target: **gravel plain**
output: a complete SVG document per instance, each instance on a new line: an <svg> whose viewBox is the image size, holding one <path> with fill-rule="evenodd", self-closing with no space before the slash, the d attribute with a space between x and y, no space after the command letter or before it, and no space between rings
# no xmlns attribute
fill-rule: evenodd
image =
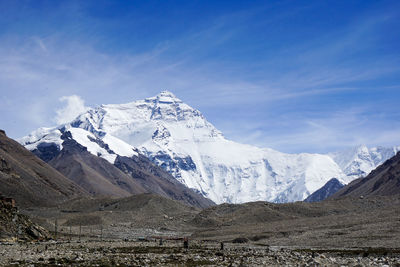
<svg viewBox="0 0 400 267"><path fill-rule="evenodd" d="M222 251L220 243L203 241L189 241L189 249L184 249L182 241L165 240L161 246L158 239L149 241L118 241L114 240L108 241L54 241L23 243L0 243L0 266L42 266L46 265L61 266L278 266L383 266L400 266L400 250L370 248L350 248L346 249L334 248L329 249L267 246L259 246L251 244L239 244L225 243Z"/></svg>
<svg viewBox="0 0 400 267"><path fill-rule="evenodd" d="M277 204L258 202L239 205L224 204L201 211L188 209L179 210L179 206L169 202L162 207L159 202L139 206L134 202L112 204L101 210L98 203L90 202L64 208L27 210L28 215L49 231L55 240L38 242L0 242L0 265L5 266L158 266L400 266L400 195L391 198L346 199L316 203L301 203ZM183 237L189 237L189 250L183 247ZM221 250L221 241L225 246Z"/></svg>

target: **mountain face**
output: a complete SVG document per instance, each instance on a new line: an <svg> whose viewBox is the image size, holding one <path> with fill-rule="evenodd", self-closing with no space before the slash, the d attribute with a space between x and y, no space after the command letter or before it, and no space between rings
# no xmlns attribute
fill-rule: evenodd
<svg viewBox="0 0 400 267"><path fill-rule="evenodd" d="M323 200L334 194L342 188L344 187L344 183L343 185L338 179L334 178L330 179L325 185L313 193L304 200L306 202L318 202Z"/></svg>
<svg viewBox="0 0 400 267"><path fill-rule="evenodd" d="M343 161L340 153L333 155L309 154L286 154L268 148L264 149L248 145L241 144L225 139L221 132L208 122L200 112L184 103L170 92L164 91L157 96L125 104L104 105L91 109L77 117L73 122L53 128L41 128L19 141L24 145L44 157L51 157L57 151L62 149L62 143L60 129L64 128L71 132L73 139L83 146L92 154L103 158L115 165L118 156L130 158L142 154L171 174L181 183L196 190L217 203L229 202L238 203L261 200L276 202L288 202L302 200L321 187L333 177L337 177L341 182L346 183L353 179L356 171L347 166L357 165L357 159L348 155ZM376 151L375 158L386 158L386 154ZM367 167L360 171L368 172Z"/></svg>
<svg viewBox="0 0 400 267"><path fill-rule="evenodd" d="M364 178L360 178L355 180L343 188L331 197L333 198L347 197L373 196L383 196L396 195L400 194L400 152L393 157L386 161L381 165Z"/></svg>
<svg viewBox="0 0 400 267"><path fill-rule="evenodd" d="M0 194L5 196L14 198L20 207L43 206L50 206L61 202L71 198L88 195L84 189L72 182L66 177L49 165L38 158L32 153L15 141L7 137L4 131L0 131Z"/></svg>
<svg viewBox="0 0 400 267"><path fill-rule="evenodd" d="M49 164L77 184L78 184L93 196L107 196L122 197L147 192L140 184L104 159L96 156L87 151L86 147L81 145L72 139L72 135L66 130L61 137L65 141L62 143L63 149L58 153L54 153L54 158L41 154L46 160L47 158ZM42 150L42 152L47 150Z"/></svg>

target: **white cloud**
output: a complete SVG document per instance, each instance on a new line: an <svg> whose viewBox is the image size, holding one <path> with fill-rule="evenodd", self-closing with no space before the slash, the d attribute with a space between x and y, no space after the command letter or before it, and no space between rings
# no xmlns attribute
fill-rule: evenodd
<svg viewBox="0 0 400 267"><path fill-rule="evenodd" d="M57 110L56 113L57 114L55 120L57 124L61 124L69 122L76 118L79 115L83 113L89 109L85 106L84 101L80 96L76 95L72 95L70 96L64 96L59 99L62 102L66 102L65 106L60 109Z"/></svg>

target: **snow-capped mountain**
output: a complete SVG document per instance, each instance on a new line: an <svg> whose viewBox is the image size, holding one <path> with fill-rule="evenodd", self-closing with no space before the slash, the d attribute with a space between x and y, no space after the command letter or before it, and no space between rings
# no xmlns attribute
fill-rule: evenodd
<svg viewBox="0 0 400 267"><path fill-rule="evenodd" d="M378 166L385 162L388 159L394 156L400 150L400 146L398 147L387 148L383 147L377 147L369 148L365 145L361 145L356 147L341 151L329 154L339 166L347 176L342 178L342 179L346 184L360 177L364 177L367 175Z"/></svg>
<svg viewBox="0 0 400 267"><path fill-rule="evenodd" d="M147 156L155 163L169 172L182 183L197 190L207 197L217 203L227 202L238 203L261 200L277 202L288 202L302 200L321 187L332 178L336 176L342 183L347 183L356 176L358 163L360 172L369 172L372 163L381 162L390 157L389 152L383 149L375 149L371 155L372 161L364 162L362 154L346 152L342 155L338 153L329 155L315 154L286 154L270 149L264 149L227 140L199 111L187 105L167 90L157 96L125 104L104 105L88 110L70 123L53 128L42 128L21 139L21 143L31 150L54 143L58 150L62 148L59 128L68 129L76 141L87 148L93 154L104 158L113 164L117 154L128 157L138 152Z"/></svg>

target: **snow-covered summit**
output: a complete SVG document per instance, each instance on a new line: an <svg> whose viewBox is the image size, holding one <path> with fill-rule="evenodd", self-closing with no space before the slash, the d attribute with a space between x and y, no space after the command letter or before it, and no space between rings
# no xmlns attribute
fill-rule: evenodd
<svg viewBox="0 0 400 267"><path fill-rule="evenodd" d="M172 140L176 141L195 140L219 137L223 135L210 123L205 119L201 112L189 106L174 96L171 92L164 91L156 96L125 104L110 104L91 109L74 120L71 125L85 129L89 131L99 133L106 132L120 138L126 142L134 146L139 146L148 141L165 144Z"/></svg>
<svg viewBox="0 0 400 267"><path fill-rule="evenodd" d="M153 97L146 98L145 101L152 102L172 103L179 102L183 102L175 96L172 92L166 90L161 92L160 93Z"/></svg>
<svg viewBox="0 0 400 267"><path fill-rule="evenodd" d="M104 158L113 163L116 154L129 155L138 151L169 172L178 180L189 187L197 190L217 203L227 202L236 203L261 200L283 202L302 200L321 187L332 178L338 178L341 182L346 183L355 178L357 171L369 172L375 163L386 159L392 154L380 149L371 150L369 154L363 148L353 151L326 155L318 154L286 154L268 148L264 149L227 140L200 112L186 104L169 91L164 91L156 96L124 104L109 104L90 109L68 124L51 129L40 130L22 139L21 143L31 150L35 149L42 143L52 142L60 146L59 131L64 127L70 130L74 139L84 146L88 147L88 151ZM368 155L376 160L370 162Z"/></svg>

